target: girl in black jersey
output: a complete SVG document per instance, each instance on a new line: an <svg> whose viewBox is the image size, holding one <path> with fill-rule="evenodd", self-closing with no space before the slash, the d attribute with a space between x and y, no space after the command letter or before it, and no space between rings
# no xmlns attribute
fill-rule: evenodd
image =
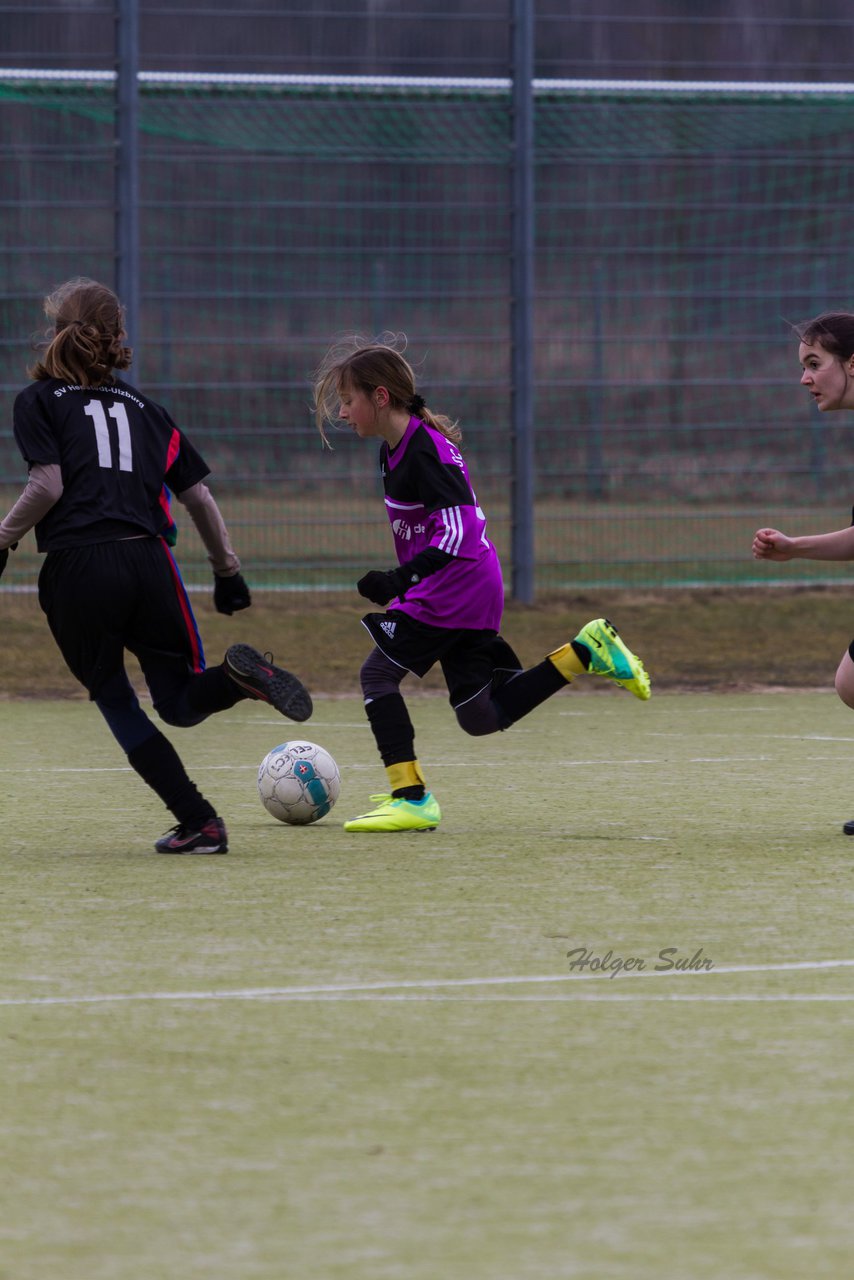
<svg viewBox="0 0 854 1280"><path fill-rule="evenodd" d="M39 577L39 601L66 663L97 705L132 766L174 815L177 825L154 844L163 853L226 853L226 826L189 777L176 751L140 706L124 668L125 649L136 654L159 718L174 726L192 726L248 697L264 701L295 721L305 721L313 711L310 696L300 681L246 644L231 645L222 664L206 670L199 632L171 547L176 537L168 500L173 493L186 508L205 545L214 573L214 605L227 615L249 607L251 598L217 504L203 481L210 469L164 408L115 375L131 364L119 300L108 287L83 277L66 282L44 301L52 327L49 343L30 373L34 381L19 394L14 405L14 436L28 467L28 484L0 525L0 574L19 539L34 526L38 550L47 553Z"/></svg>

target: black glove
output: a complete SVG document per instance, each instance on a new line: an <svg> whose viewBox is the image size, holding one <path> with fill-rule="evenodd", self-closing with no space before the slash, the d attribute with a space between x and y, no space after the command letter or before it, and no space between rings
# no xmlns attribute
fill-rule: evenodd
<svg viewBox="0 0 854 1280"><path fill-rule="evenodd" d="M416 585L426 577L430 576L452 562L453 558L449 553L432 546L426 548L411 560L390 571L370 571L357 582L357 589L362 596L373 602L385 606L395 595L402 598L409 587Z"/></svg>
<svg viewBox="0 0 854 1280"><path fill-rule="evenodd" d="M401 594L404 589L399 580L399 570L385 572L379 571L369 571L356 583L359 594L374 603L384 606L392 599Z"/></svg>
<svg viewBox="0 0 854 1280"><path fill-rule="evenodd" d="M0 576L1 578L8 562L9 551L17 548L18 544L16 541L7 548L0 550Z"/></svg>
<svg viewBox="0 0 854 1280"><path fill-rule="evenodd" d="M251 603L251 594L247 584L240 573L229 576L215 576L214 597L214 604L217 612L230 616L234 613L250 607Z"/></svg>

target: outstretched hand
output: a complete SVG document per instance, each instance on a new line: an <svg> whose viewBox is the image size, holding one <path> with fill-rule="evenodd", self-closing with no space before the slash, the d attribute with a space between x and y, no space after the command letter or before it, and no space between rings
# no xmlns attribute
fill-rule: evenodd
<svg viewBox="0 0 854 1280"><path fill-rule="evenodd" d="M788 561L794 557L794 540L774 528L764 528L757 531L753 539L752 550L753 558L777 561Z"/></svg>

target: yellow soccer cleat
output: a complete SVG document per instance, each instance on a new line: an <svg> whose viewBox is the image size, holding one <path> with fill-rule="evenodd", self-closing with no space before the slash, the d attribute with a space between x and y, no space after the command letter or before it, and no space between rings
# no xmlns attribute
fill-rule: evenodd
<svg viewBox="0 0 854 1280"><path fill-rule="evenodd" d="M651 695L650 680L642 661L630 651L620 638L616 629L607 619L601 618L588 622L575 637L575 643L583 645L589 650L591 658L588 674L605 676L625 688L641 700L648 700Z"/></svg>
<svg viewBox="0 0 854 1280"><path fill-rule="evenodd" d="M378 807L345 823L343 830L353 832L394 832L435 830L441 818L441 812L435 797L429 791L419 802L384 794L370 796L373 802L379 802Z"/></svg>

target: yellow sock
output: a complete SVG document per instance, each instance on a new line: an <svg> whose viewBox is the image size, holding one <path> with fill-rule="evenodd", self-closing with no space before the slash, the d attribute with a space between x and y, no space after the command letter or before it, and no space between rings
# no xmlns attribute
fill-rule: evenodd
<svg viewBox="0 0 854 1280"><path fill-rule="evenodd" d="M405 787L416 786L422 786L426 789L425 779L417 760L405 762L400 762L386 767L386 771L392 793Z"/></svg>
<svg viewBox="0 0 854 1280"><path fill-rule="evenodd" d="M546 655L567 682L571 682L574 676L583 674L586 669L571 644L568 643Z"/></svg>

